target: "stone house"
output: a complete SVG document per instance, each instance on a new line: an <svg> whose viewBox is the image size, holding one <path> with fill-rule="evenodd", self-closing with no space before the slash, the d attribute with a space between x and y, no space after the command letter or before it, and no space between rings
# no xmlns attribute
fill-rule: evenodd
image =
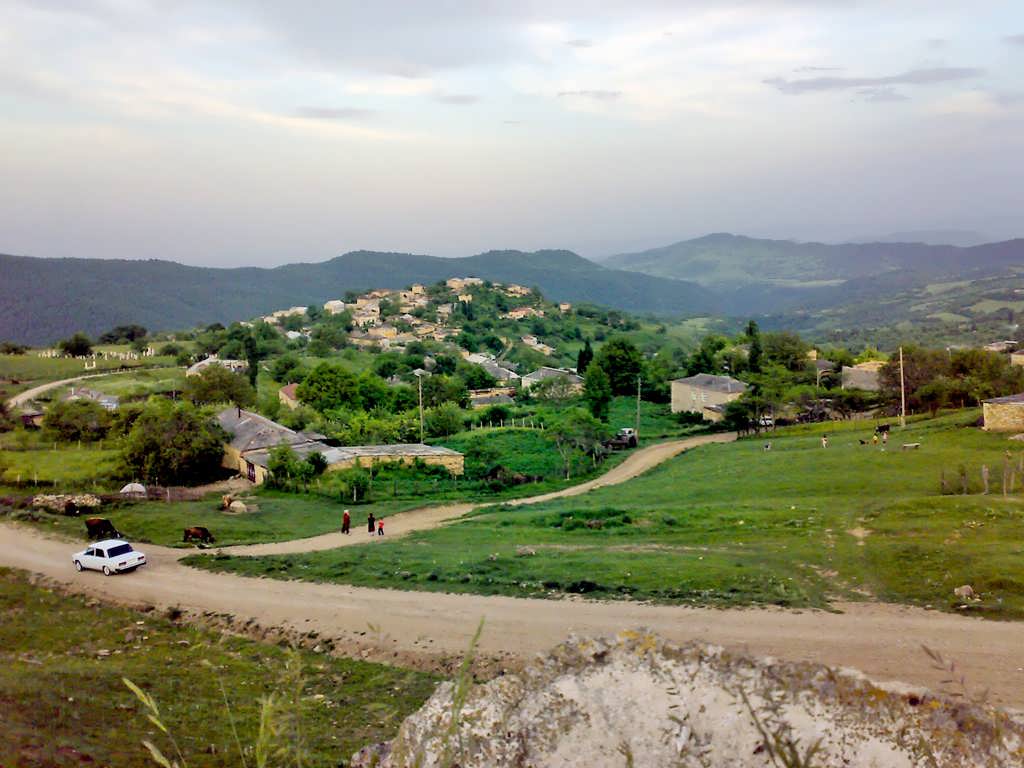
<svg viewBox="0 0 1024 768"><path fill-rule="evenodd" d="M280 403L290 409L296 409L299 405L296 392L298 386L297 382L281 387L278 393Z"/></svg>
<svg viewBox="0 0 1024 768"><path fill-rule="evenodd" d="M197 362L188 368L186 372L186 376L194 376L198 375L210 365L219 365L226 368L232 372L238 374L248 371L248 362L244 360L225 359L221 359L214 355Z"/></svg>
<svg viewBox="0 0 1024 768"><path fill-rule="evenodd" d="M543 366L534 371L521 377L520 383L524 390L528 390L538 383L553 378L564 377L570 385L570 389L575 392L582 392L583 380L584 379L571 370Z"/></svg>
<svg viewBox="0 0 1024 768"><path fill-rule="evenodd" d="M222 466L235 470L255 484L264 484L269 474L268 466L271 452L276 446L287 445L300 458L305 458L313 453L321 453L327 461L327 471L335 471L354 467L357 461L365 467L381 463L413 464L417 460L432 466L444 466L451 474L460 475L464 472L464 454L443 447L418 444L404 444L332 447L321 441L318 436L292 430L258 414L238 408L227 408L217 415L218 422L229 436L229 441L224 447Z"/></svg>
<svg viewBox="0 0 1024 768"><path fill-rule="evenodd" d="M869 361L851 366L843 366L841 370L841 389L857 389L875 392L881 389L879 374L881 368L885 365L885 361Z"/></svg>
<svg viewBox="0 0 1024 768"><path fill-rule="evenodd" d="M697 375L672 381L671 386L671 411L675 413L684 412L699 413L707 420L716 422L722 420L724 406L740 397L748 389L746 384L731 377L711 374L697 374Z"/></svg>
<svg viewBox="0 0 1024 768"><path fill-rule="evenodd" d="M983 429L987 431L1008 432L1020 433L1024 431L1024 393L1012 395L983 401Z"/></svg>

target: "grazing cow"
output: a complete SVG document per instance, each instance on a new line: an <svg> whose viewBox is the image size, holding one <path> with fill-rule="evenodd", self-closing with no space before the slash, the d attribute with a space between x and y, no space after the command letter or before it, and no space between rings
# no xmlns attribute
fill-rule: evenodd
<svg viewBox="0 0 1024 768"><path fill-rule="evenodd" d="M122 534L118 531L108 519L95 517L85 519L85 524L88 537L91 540L97 540L107 538L122 538Z"/></svg>
<svg viewBox="0 0 1024 768"><path fill-rule="evenodd" d="M875 433L879 434L888 433L890 432L891 425L887 423L876 426Z"/></svg>
<svg viewBox="0 0 1024 768"><path fill-rule="evenodd" d="M183 542L189 542L196 539L202 543L212 543L216 540L206 527L198 526L184 528Z"/></svg>

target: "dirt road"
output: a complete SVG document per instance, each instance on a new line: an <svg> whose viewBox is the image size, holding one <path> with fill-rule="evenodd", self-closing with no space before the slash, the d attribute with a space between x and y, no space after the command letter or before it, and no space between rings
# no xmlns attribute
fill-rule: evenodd
<svg viewBox="0 0 1024 768"><path fill-rule="evenodd" d="M462 653L481 618L487 619L480 651L488 654L524 657L553 646L572 632L588 635L609 634L627 628L645 626L676 642L699 640L786 659L809 660L858 669L874 679L940 688L943 676L920 649L923 642L956 662L971 688L989 688L992 702L1024 709L1024 623L996 622L900 606L864 603L837 605L842 613L772 609L724 610L578 600L542 600L382 590L302 582L255 579L190 569L177 562L183 551L146 545L150 565L133 574L108 578L96 573L75 574L70 560L73 544L49 539L27 528L0 525L0 564L34 571L70 585L74 590L121 602L229 614L244 622L339 639L338 648L356 650L372 624L383 652L374 658L428 657ZM666 444L628 467L626 462L594 483L609 484L617 477L628 477L679 450ZM407 531L445 522L471 505L456 505L439 512L408 513ZM352 535L353 543L366 542L362 536ZM572 488L565 495L586 491Z"/></svg>
<svg viewBox="0 0 1024 768"><path fill-rule="evenodd" d="M606 473L590 481L558 491L536 496L512 500L505 503L515 506L534 504L554 499L576 496L597 488L622 483L639 475L686 450L710 443L730 442L736 439L735 432L695 437L656 444L637 450ZM332 549L344 546L366 543L366 530L364 522L357 518L352 521L353 533L347 536L337 532L284 542L226 547L219 550L229 554L253 556L291 554ZM468 512L485 505L464 503L423 508L388 516L386 526L387 536L391 538L449 523Z"/></svg>
<svg viewBox="0 0 1024 768"><path fill-rule="evenodd" d="M45 383L24 391L14 396L7 401L8 407L13 410L18 409L40 395L50 390L79 381L97 377L115 375L140 370L144 370L148 367L133 367L130 371L116 370L111 370L90 374L82 375Z"/></svg>

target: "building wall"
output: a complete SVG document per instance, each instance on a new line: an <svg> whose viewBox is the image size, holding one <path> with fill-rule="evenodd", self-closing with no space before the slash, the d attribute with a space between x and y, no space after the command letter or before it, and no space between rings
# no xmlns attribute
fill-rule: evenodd
<svg viewBox="0 0 1024 768"><path fill-rule="evenodd" d="M462 475L464 471L464 457L461 454L457 455L421 456L384 455L373 457L360 457L359 464L364 467L374 464L400 463L410 465L414 464L416 459L420 458L424 464L432 466L443 466L451 473L455 475ZM348 469L356 465L356 459L346 459L329 465L327 470L331 471Z"/></svg>
<svg viewBox="0 0 1024 768"><path fill-rule="evenodd" d="M1024 432L1024 403L983 403L983 417L984 429L988 431L1007 432Z"/></svg>
<svg viewBox="0 0 1024 768"><path fill-rule="evenodd" d="M278 391L279 400L281 403L291 409L296 409L299 405L298 401L288 396L282 389Z"/></svg>
<svg viewBox="0 0 1024 768"><path fill-rule="evenodd" d="M701 412L707 420L718 421L722 419L722 415L714 412L705 410L708 406L717 405L724 405L740 397L742 392L725 393L692 386L692 385L674 381L671 386L671 409L672 413L687 412Z"/></svg>
<svg viewBox="0 0 1024 768"><path fill-rule="evenodd" d="M1018 366L1024 366L1024 352L1013 352L1010 356L1011 365Z"/></svg>

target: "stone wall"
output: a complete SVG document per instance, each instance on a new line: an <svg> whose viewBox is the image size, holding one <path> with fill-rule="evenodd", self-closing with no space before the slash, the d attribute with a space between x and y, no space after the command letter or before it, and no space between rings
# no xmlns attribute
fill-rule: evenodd
<svg viewBox="0 0 1024 768"><path fill-rule="evenodd" d="M1013 432L1017 433L1024 432L1024 403L983 403L983 411L984 429L988 431L1005 432Z"/></svg>

